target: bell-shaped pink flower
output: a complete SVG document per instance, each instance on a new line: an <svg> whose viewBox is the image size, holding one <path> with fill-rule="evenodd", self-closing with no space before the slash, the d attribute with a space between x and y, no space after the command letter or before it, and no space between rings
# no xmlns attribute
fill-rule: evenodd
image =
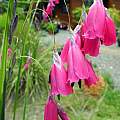
<svg viewBox="0 0 120 120"><path fill-rule="evenodd" d="M83 43L82 50L83 50L85 54L89 54L91 56L97 56L99 53L99 49L101 44L101 40L105 39L104 38L104 34L105 18L105 9L102 1L100 0L95 0L93 4L90 8L88 15L85 21L82 25L81 31L82 37L82 39L81 37Z"/></svg>
<svg viewBox="0 0 120 120"><path fill-rule="evenodd" d="M105 16L105 10L102 0L95 0L93 4L90 8L89 13L88 11L88 15L85 21L86 30L84 34L85 37L89 39L95 39L96 37L98 38L102 38L103 40L104 36L104 33L103 35L104 30Z"/></svg>
<svg viewBox="0 0 120 120"><path fill-rule="evenodd" d="M105 29L104 33L104 37L103 44L107 46L109 46L116 43L116 29L115 25L113 21L110 17L111 16L108 16L107 12L106 14L105 22L105 26L104 31Z"/></svg>
<svg viewBox="0 0 120 120"><path fill-rule="evenodd" d="M44 115L44 120L58 120L58 111L56 102L55 102L51 96L48 98L48 100L45 106Z"/></svg>
<svg viewBox="0 0 120 120"><path fill-rule="evenodd" d="M63 109L63 107L62 109L59 105L58 107L58 113L61 119L62 120L70 120L70 119Z"/></svg>
<svg viewBox="0 0 120 120"><path fill-rule="evenodd" d="M91 63L87 60L86 59L88 68L89 73L89 77L86 79L85 80L85 84L88 86L90 86L97 83L98 79L99 80L96 74L95 73Z"/></svg>
<svg viewBox="0 0 120 120"><path fill-rule="evenodd" d="M58 94L64 95L68 95L74 92L73 91L73 90L69 83L67 81L67 73L64 67L60 57L57 52L55 52L53 57L54 59L53 58L54 64L52 66L50 76L51 93L53 95L60 95Z"/></svg>
<svg viewBox="0 0 120 120"><path fill-rule="evenodd" d="M53 7L51 3L49 3L46 10L45 10L48 15L52 16L52 13Z"/></svg>
<svg viewBox="0 0 120 120"><path fill-rule="evenodd" d="M80 49L80 48L76 43L74 39L73 41L73 39L77 38L75 36L72 40L71 42L70 38L65 45L61 53L61 57L62 61L65 61L63 62L67 63L68 67L67 66L68 74L68 81L71 83L80 81L78 80L80 79L84 79L88 78L88 71L86 62L85 57Z"/></svg>

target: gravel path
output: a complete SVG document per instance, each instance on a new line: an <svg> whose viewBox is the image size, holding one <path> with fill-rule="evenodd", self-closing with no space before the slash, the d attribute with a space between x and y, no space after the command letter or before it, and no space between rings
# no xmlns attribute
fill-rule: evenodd
<svg viewBox="0 0 120 120"><path fill-rule="evenodd" d="M111 74L114 84L114 86L116 89L120 89L120 48L119 48L114 45L115 46L108 47L102 46L100 52L99 56L96 58L92 58L93 63L96 63L100 70L103 71L103 70ZM62 45L65 43L67 37L71 36L71 34L67 31L61 31L55 35L56 41L57 44ZM53 43L53 37L54 39L53 35L47 35L42 38L43 39L49 43ZM45 32L44 34L46 34Z"/></svg>
<svg viewBox="0 0 120 120"><path fill-rule="evenodd" d="M110 73L112 77L114 85L114 86L116 89L120 89L120 48L113 46L111 47L101 47L101 51L100 55L96 58L93 58L93 62L97 63L98 66L101 71L104 70Z"/></svg>

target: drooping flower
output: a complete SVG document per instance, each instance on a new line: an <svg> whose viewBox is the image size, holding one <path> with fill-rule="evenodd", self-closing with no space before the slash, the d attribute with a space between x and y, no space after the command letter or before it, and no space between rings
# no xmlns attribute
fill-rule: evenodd
<svg viewBox="0 0 120 120"><path fill-rule="evenodd" d="M83 23L81 29L81 34L82 44L83 42L82 50L83 50L85 54L89 54L90 56L94 56L96 57L99 53L99 49L101 44L103 44L107 46L111 45L115 43L116 43L116 32L115 25L113 21L108 15L105 10L105 8L103 4L102 0L95 0L93 4L90 8L88 15L86 19Z"/></svg>
<svg viewBox="0 0 120 120"><path fill-rule="evenodd" d="M52 16L53 5L50 3L49 3L46 10L45 10L48 15Z"/></svg>
<svg viewBox="0 0 120 120"><path fill-rule="evenodd" d="M48 99L48 100L45 106L44 115L44 120L58 120L58 110L57 105L52 96L51 95Z"/></svg>
<svg viewBox="0 0 120 120"><path fill-rule="evenodd" d="M60 57L56 51L53 56L54 60L53 58L54 64L52 66L50 76L51 93L53 95L60 95L58 94L64 95L68 95L74 92L73 91L73 90L69 83L67 81L67 73L64 67Z"/></svg>
<svg viewBox="0 0 120 120"><path fill-rule="evenodd" d="M86 19L85 22L86 30L84 34L85 38L91 39L95 39L96 37L98 38L102 38L103 40L104 36L104 33L103 35L104 30L105 16L105 9L102 1L100 0L95 0L92 6L91 6Z"/></svg>
<svg viewBox="0 0 120 120"><path fill-rule="evenodd" d="M59 105L58 107L58 113L61 119L62 120L70 120L70 119L63 109L63 107L62 109Z"/></svg>
<svg viewBox="0 0 120 120"><path fill-rule="evenodd" d="M61 53L61 58L64 63L67 63L68 67L67 69L68 73L68 81L71 83L80 81L78 80L80 79L84 79L88 78L88 70L84 54L82 52L80 49L80 48L76 43L74 39L77 37L75 36L74 38L70 40L69 38L65 45Z"/></svg>
<svg viewBox="0 0 120 120"><path fill-rule="evenodd" d="M85 84L88 86L95 85L99 79L95 73L91 63L87 60L86 60L88 68L89 73L89 77L86 79L85 80Z"/></svg>
<svg viewBox="0 0 120 120"><path fill-rule="evenodd" d="M72 39L68 39L66 43L63 48L62 52L61 53L61 58L64 64L65 62L67 65L68 76L68 80L71 84L75 82L80 82L80 80L85 80L86 85L91 86L92 84L96 84L97 79L98 80L97 76L94 71L92 67L92 65L86 58L83 51L79 48L81 48L81 39L78 37L76 37L80 35L76 34L75 34Z"/></svg>
<svg viewBox="0 0 120 120"><path fill-rule="evenodd" d="M42 10L46 12L43 12L43 19L46 20L47 20L48 16L52 16L52 12L54 9L56 4L59 4L60 0L49 0L49 2L46 9L44 9Z"/></svg>
<svg viewBox="0 0 120 120"><path fill-rule="evenodd" d="M105 26L104 31L105 29L104 33L104 37L103 44L107 46L109 46L116 43L116 30L115 25L112 19L108 14L106 10L105 24Z"/></svg>
<svg viewBox="0 0 120 120"><path fill-rule="evenodd" d="M89 12L84 23L82 25L82 31L81 29L82 35L82 39L84 44L83 45L82 49L86 55L87 54L88 54L92 56L97 56L99 54L99 50L101 42L101 39L104 39L104 32L105 16L105 9L103 4L101 0L96 0L90 8Z"/></svg>

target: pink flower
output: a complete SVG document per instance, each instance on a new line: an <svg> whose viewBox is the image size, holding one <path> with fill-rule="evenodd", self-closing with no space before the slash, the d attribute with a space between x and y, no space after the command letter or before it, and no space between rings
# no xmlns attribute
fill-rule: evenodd
<svg viewBox="0 0 120 120"><path fill-rule="evenodd" d="M62 52L61 53L61 58L64 64L65 63L66 63L68 67L67 66L68 76L68 80L70 83L79 82L79 80L85 80L85 82L88 86L96 83L97 79L97 77L93 69L91 64L85 57L85 56L81 50L79 46L81 46L81 41L75 34L74 37L72 40L72 42L69 38L63 48ZM78 42L78 44L75 43Z"/></svg>
<svg viewBox="0 0 120 120"><path fill-rule="evenodd" d="M80 79L84 79L88 78L88 70L85 57L81 50L80 49L80 48L73 39L73 41L72 41L69 39L68 39L61 53L61 58L64 63L67 63L68 69L67 67L68 73L68 81L71 83L80 81L78 80Z"/></svg>
<svg viewBox="0 0 120 120"><path fill-rule="evenodd" d="M83 50L85 54L88 54L92 56L97 56L99 54L99 50L101 42L101 39L104 39L104 32L105 16L105 9L103 4L101 0L96 0L90 8L88 15L83 25L82 26L82 39L84 43L82 50Z"/></svg>
<svg viewBox="0 0 120 120"><path fill-rule="evenodd" d="M45 10L48 15L52 16L52 14L53 6L49 3L46 10Z"/></svg>
<svg viewBox="0 0 120 120"><path fill-rule="evenodd" d="M58 115L57 104L56 103L51 96L48 98L48 100L45 106L44 115L44 120L58 120Z"/></svg>
<svg viewBox="0 0 120 120"><path fill-rule="evenodd" d="M103 4L102 0L96 0L90 8L88 15L85 21L82 25L81 31L81 35L82 43L83 43L82 50L83 50L85 54L89 54L91 56L96 56L94 57L98 56L99 52L100 45L103 43L103 44L108 46L113 44L116 43L116 31L114 23L112 20L107 14L105 10L105 8Z"/></svg>
<svg viewBox="0 0 120 120"><path fill-rule="evenodd" d="M60 95L58 94L64 95L68 95L74 92L73 91L73 90L69 83L67 83L67 73L64 67L60 57L57 52L55 52L53 58L54 56L53 62L54 60L54 64L52 66L50 76L51 93L53 95Z"/></svg>
<svg viewBox="0 0 120 120"><path fill-rule="evenodd" d="M91 63L87 60L87 64L88 68L89 76L86 80L85 78L85 84L88 86L92 86L90 85L96 84L99 79L95 73Z"/></svg>
<svg viewBox="0 0 120 120"><path fill-rule="evenodd" d="M98 38L102 38L103 40L104 36L104 33L103 35L104 30L105 16L105 9L103 4L101 0L95 0L93 4L90 8L88 15L85 21L86 30L84 34L86 38L91 39L96 39L96 37Z"/></svg>
<svg viewBox="0 0 120 120"><path fill-rule="evenodd" d="M12 49L10 48L8 48L7 55L8 53L8 57L10 57L12 54Z"/></svg>
<svg viewBox="0 0 120 120"><path fill-rule="evenodd" d="M103 43L104 45L109 46L116 43L116 30L115 25L113 21L110 16L109 17L107 13L106 12L105 23L104 34L104 38Z"/></svg>

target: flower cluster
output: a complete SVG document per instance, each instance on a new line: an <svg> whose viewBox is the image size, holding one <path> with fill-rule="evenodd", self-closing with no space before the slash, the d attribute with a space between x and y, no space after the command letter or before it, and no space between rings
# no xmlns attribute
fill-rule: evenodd
<svg viewBox="0 0 120 120"><path fill-rule="evenodd" d="M49 17L47 16L52 16L52 11L53 11L56 4L59 4L60 0L49 0L49 2L46 9L44 9L43 15L43 19L45 20Z"/></svg>
<svg viewBox="0 0 120 120"><path fill-rule="evenodd" d="M85 16L83 15L84 18L80 26L78 24L73 32L73 36L70 38L68 38L62 50L60 55L55 51L54 50L53 57L53 64L51 68L50 77L50 83L51 89L50 94L53 96L59 95L63 95L65 96L70 94L73 93L73 85L74 83L78 83L82 80L86 86L86 91L91 90L92 92L91 94L95 94L93 93L94 91L96 95L97 93L102 88L100 87L104 87L104 84L103 79L96 74L92 66L92 64L86 57L87 53L91 56L95 57L99 55L99 49L101 44L108 46L113 44L116 43L116 34L115 27L114 23L108 14L106 9L103 4L102 0L95 0L93 4L90 8L87 16L85 13ZM50 109L51 112L48 113L52 116L54 116L51 114L55 113L54 110ZM52 120L56 120L57 120L57 118L53 118ZM48 118L44 120L51 120L51 119ZM45 111L45 116L47 116L46 112ZM68 65L65 67L66 63ZM67 119L63 119L61 120L65 120Z"/></svg>

